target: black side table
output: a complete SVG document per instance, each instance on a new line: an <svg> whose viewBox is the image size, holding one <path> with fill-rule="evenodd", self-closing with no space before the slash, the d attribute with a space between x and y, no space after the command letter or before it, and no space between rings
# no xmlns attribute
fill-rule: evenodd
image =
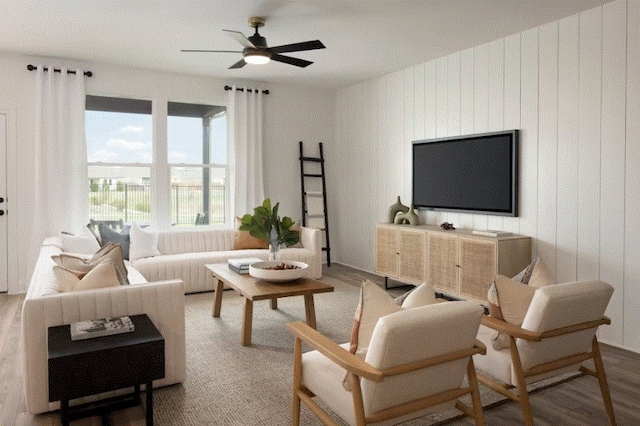
<svg viewBox="0 0 640 426"><path fill-rule="evenodd" d="M135 331L120 334L75 341L71 340L69 325L49 327L48 335L49 402L61 401L61 423L65 426L72 420L100 414L106 420L109 411L121 409L141 404L140 385L146 383L146 425L153 425L153 391L152 381L165 377L164 338L151 321L146 314L130 316L135 326ZM94 402L70 406L68 401L78 398L129 387L134 387L133 393L109 398Z"/></svg>

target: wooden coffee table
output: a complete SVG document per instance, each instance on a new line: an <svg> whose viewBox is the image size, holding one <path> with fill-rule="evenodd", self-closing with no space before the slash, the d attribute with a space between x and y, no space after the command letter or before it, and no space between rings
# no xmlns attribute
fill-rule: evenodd
<svg viewBox="0 0 640 426"><path fill-rule="evenodd" d="M247 274L239 274L231 270L226 263L205 265L214 276L215 294L212 313L213 317L220 317L222 301L223 285L226 284L244 297L244 305L241 342L243 346L251 346L253 302L260 300L270 300L270 309L277 309L277 298L297 296L304 296L306 321L309 326L316 329L316 319L313 295L317 293L334 292L333 287L320 281L308 278L302 278L293 282L275 283L254 278Z"/></svg>

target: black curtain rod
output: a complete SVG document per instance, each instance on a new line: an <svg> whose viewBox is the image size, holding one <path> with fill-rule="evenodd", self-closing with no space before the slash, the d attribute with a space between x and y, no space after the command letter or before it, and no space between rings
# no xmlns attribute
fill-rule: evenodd
<svg viewBox="0 0 640 426"><path fill-rule="evenodd" d="M38 67L30 64L26 66L29 71L31 71L36 70L37 68ZM92 72L90 71L85 71L84 74L85 76L90 77L92 76ZM69 74L76 74L76 71L72 70L67 70L68 75ZM56 72L60 73L61 69L54 68L53 71ZM43 67L44 71L48 71L48 67Z"/></svg>
<svg viewBox="0 0 640 426"><path fill-rule="evenodd" d="M241 91L247 90L250 94L251 93L255 90L249 88L245 89L246 88L236 87L236 90ZM232 90L232 87L230 86L224 86L224 90L227 91ZM270 94L269 93L269 90L263 90L262 93L266 95ZM259 90L255 89L256 92Z"/></svg>

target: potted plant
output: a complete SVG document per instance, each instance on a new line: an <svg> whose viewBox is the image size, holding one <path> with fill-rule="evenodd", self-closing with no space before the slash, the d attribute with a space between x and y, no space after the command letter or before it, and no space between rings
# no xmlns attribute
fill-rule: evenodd
<svg viewBox="0 0 640 426"><path fill-rule="evenodd" d="M263 201L262 205L254 208L254 215L246 214L242 217L241 224L239 229L249 231L250 235L268 242L270 251L269 260L277 260L279 249L282 244L289 246L296 244L299 240L299 232L295 231L291 229L295 222L289 217L285 216L281 218L278 214L279 203L276 203L272 208L270 199L268 198Z"/></svg>

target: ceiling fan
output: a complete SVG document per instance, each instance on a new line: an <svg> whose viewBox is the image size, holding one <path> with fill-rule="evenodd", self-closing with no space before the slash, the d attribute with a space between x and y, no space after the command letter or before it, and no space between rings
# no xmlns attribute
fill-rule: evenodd
<svg viewBox="0 0 640 426"><path fill-rule="evenodd" d="M282 53L322 49L326 47L318 40L309 41L271 47L267 47L266 39L258 33L258 28L264 26L265 19L261 17L252 17L248 19L249 25L255 29L255 33L249 37L244 36L241 32L230 30L223 30L243 46L242 51L210 50L186 49L180 50L183 52L205 52L228 53L242 53L244 58L232 65L230 69L242 68L245 64L265 64L272 60L304 68L314 62L282 55Z"/></svg>

